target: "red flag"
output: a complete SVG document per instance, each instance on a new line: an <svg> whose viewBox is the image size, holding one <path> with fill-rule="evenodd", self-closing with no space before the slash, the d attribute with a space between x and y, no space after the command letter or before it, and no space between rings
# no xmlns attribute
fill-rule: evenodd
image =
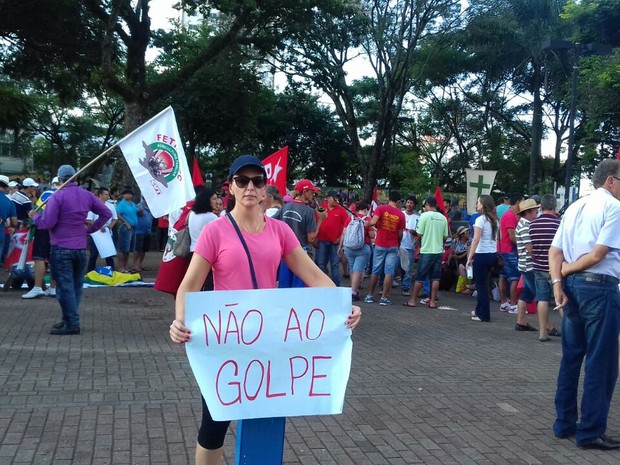
<svg viewBox="0 0 620 465"><path fill-rule="evenodd" d="M373 216L374 212L378 206L378 188L379 187L375 186L373 191L370 208L369 215L371 217Z"/></svg>
<svg viewBox="0 0 620 465"><path fill-rule="evenodd" d="M620 160L620 148L619 146L617 157L618 160Z"/></svg>
<svg viewBox="0 0 620 465"><path fill-rule="evenodd" d="M205 183L202 177L197 159L198 158L194 155L193 161L192 176L192 182L194 187L201 185L205 185Z"/></svg>
<svg viewBox="0 0 620 465"><path fill-rule="evenodd" d="M282 196L286 195L287 172L288 160L288 147L284 147L263 160L262 163L266 170L268 179L267 185L276 185Z"/></svg>
<svg viewBox="0 0 620 465"><path fill-rule="evenodd" d="M434 197L437 201L437 205L438 209L441 209L446 219L448 219L447 212L445 211L443 195L439 186L437 186L435 192Z"/></svg>
<svg viewBox="0 0 620 465"><path fill-rule="evenodd" d="M165 249L154 286L155 290L171 294L176 297L177 290L181 283L189 266L191 257L176 257L172 251L176 237L176 233L185 227L187 218L194 204L193 200L187 203L184 208L179 219L177 220L169 234Z"/></svg>

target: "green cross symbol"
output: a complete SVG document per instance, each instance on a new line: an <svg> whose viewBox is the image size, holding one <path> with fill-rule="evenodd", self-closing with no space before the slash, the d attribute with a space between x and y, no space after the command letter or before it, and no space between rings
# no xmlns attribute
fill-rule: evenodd
<svg viewBox="0 0 620 465"><path fill-rule="evenodd" d="M490 184L485 184L483 183L484 179L485 178L481 175L478 176L478 181L477 183L473 182L469 182L469 186L477 189L477 192L476 197L479 197L482 193L483 189L488 188L492 187L491 186Z"/></svg>

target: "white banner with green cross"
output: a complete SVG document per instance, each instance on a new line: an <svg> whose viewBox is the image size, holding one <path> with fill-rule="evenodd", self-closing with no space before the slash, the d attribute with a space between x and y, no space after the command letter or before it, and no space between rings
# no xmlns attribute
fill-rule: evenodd
<svg viewBox="0 0 620 465"><path fill-rule="evenodd" d="M483 170L478 170L466 169L467 183L467 210L470 215L476 212L476 202L480 195L490 195L494 182L497 171Z"/></svg>

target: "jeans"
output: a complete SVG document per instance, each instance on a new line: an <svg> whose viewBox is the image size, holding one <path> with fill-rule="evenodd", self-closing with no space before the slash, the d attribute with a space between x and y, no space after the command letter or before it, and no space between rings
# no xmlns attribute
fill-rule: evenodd
<svg viewBox="0 0 620 465"><path fill-rule="evenodd" d="M328 264L331 264L331 278L336 286L340 286L340 277L339 262L338 249L339 245L335 243L327 241L318 241L317 264L324 273L328 274Z"/></svg>
<svg viewBox="0 0 620 465"><path fill-rule="evenodd" d="M504 259L504 266L498 276L506 278L509 282L518 281L520 278L520 273L518 269L518 255L515 253L503 253L501 254Z"/></svg>
<svg viewBox="0 0 620 465"><path fill-rule="evenodd" d="M375 245L373 256L373 260L372 275L381 276L382 274L394 276L399 262L398 255L398 247L381 247Z"/></svg>
<svg viewBox="0 0 620 465"><path fill-rule="evenodd" d="M366 244L360 249L356 250L351 249L348 247L344 247L344 253L347 260L350 273L356 272L363 273L367 265L370 258L370 245Z"/></svg>
<svg viewBox="0 0 620 465"><path fill-rule="evenodd" d="M95 270L96 266L97 259L99 254L98 250L93 239L89 236L88 238L90 254L89 256L87 269L88 273L90 271ZM105 257L106 266L110 266L113 271L114 269L114 260L113 256Z"/></svg>
<svg viewBox="0 0 620 465"><path fill-rule="evenodd" d="M617 280L608 276L589 273L577 273L566 278L564 290L569 300L562 322L562 345L563 353L558 376L555 402L557 418L553 427L555 435L563 438L575 432L576 445L588 444L606 432L608 413L618 374L618 349L620 298ZM584 379L580 421L577 425L578 415L577 399L581 366L585 356Z"/></svg>
<svg viewBox="0 0 620 465"><path fill-rule="evenodd" d="M441 263L443 254L434 254L420 253L419 257L417 274L416 278L416 282L425 282L428 278L432 281L440 281L441 277Z"/></svg>
<svg viewBox="0 0 620 465"><path fill-rule="evenodd" d="M56 289L56 297L61 307L63 321L68 328L79 328L80 324L78 310L83 290L83 278L86 266L86 250L82 249L67 249L56 246L52 246L51 261L51 272L57 284Z"/></svg>
<svg viewBox="0 0 620 465"><path fill-rule="evenodd" d="M409 268L404 274L402 282L402 286L401 286L403 290L408 290L411 288L412 280L412 276L414 265L415 265L414 260L414 249L406 249L409 257Z"/></svg>
<svg viewBox="0 0 620 465"><path fill-rule="evenodd" d="M477 301L475 313L478 318L483 321L490 321L490 305L488 284L491 266L496 262L496 253L475 253L473 263L473 268L474 280L477 292Z"/></svg>
<svg viewBox="0 0 620 465"><path fill-rule="evenodd" d="M9 236L5 234L4 230L4 226L2 223L0 226L1 230L0 231L0 265L3 265L4 261L4 254L5 256L4 247L5 241L8 242L9 238Z"/></svg>

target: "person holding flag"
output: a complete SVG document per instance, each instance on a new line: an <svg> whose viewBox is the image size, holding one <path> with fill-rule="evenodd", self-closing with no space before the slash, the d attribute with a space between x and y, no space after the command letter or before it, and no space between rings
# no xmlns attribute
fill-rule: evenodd
<svg viewBox="0 0 620 465"><path fill-rule="evenodd" d="M86 266L87 234L97 231L111 218L111 211L90 192L80 188L76 181L71 181L76 175L76 171L71 165L62 165L58 170L58 177L63 186L50 197L44 212L33 210L28 213L37 228L49 230L51 246L52 276L57 282L57 298L62 310L62 321L54 326L50 333L54 335L71 335L80 334L80 321L78 311L83 289L83 278ZM84 227L89 210L99 215L90 227Z"/></svg>

